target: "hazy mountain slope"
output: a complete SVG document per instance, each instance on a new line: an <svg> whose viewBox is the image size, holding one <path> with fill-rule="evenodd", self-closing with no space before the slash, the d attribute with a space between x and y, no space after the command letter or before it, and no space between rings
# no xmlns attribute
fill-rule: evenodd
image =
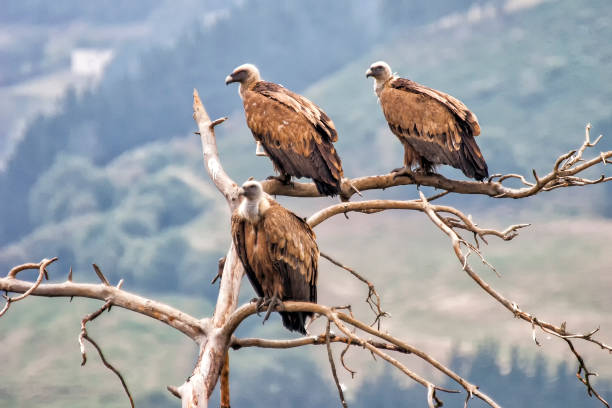
<svg viewBox="0 0 612 408"><path fill-rule="evenodd" d="M607 68L612 57L612 48L606 40L612 37L612 26L607 18L608 2L604 0L580 4L567 0L543 2L535 7L509 13L499 6L487 14L476 20L469 12L457 15L447 24L433 24L425 29L406 30L402 33L393 33L371 51L311 88L308 94L315 100L324 101L326 109L337 125L340 135L338 148L350 172L388 171L402 163L401 147L387 127L372 89L372 81L364 77L365 70L373 61L385 59L398 74L449 93L461 99L478 115L483 134L477 140L488 162L491 172L514 171L528 172L534 167L540 172L547 171L558 155L577 147L583 141L584 127L588 121L593 124L593 135L606 134L598 150L612 149L612 118L609 108L612 102L612 71Z"/></svg>
<svg viewBox="0 0 612 408"><path fill-rule="evenodd" d="M59 114L33 119L0 177L0 196L25 197L34 183L54 162L58 154L73 154L88 158L96 163L105 164L123 152L150 141L165 140L188 131L193 127L190 117L192 89L198 87L213 116L227 114L241 106L236 91L225 86L223 79L236 66L247 61L258 63L265 78L288 84L295 90L301 89L369 49L374 38L372 31L365 29L363 11L352 11L346 0L331 5L322 1L314 4L295 2L278 6L277 2L244 2L225 11L214 25L208 25L196 18L176 43L131 55L119 55L105 80L101 82L98 88L79 97L70 92L60 104ZM0 201L0 212L6 221L0 224L0 242L4 243L22 236L31 230L31 215L15 200Z"/></svg>

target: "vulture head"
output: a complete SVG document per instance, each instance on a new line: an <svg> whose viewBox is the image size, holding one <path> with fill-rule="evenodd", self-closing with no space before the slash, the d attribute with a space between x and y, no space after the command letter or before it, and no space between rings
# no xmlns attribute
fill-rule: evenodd
<svg viewBox="0 0 612 408"><path fill-rule="evenodd" d="M386 62L382 61L378 61L373 63L366 72L366 77L374 77L377 81L381 80L384 81L392 76L392 72L390 66Z"/></svg>
<svg viewBox="0 0 612 408"><path fill-rule="evenodd" d="M240 205L238 209L239 215L253 224L255 224L259 221L261 217L270 206L270 204L266 198L261 184L257 181L253 180L249 180L244 183L238 192L239 197L243 197L245 198Z"/></svg>
<svg viewBox="0 0 612 408"><path fill-rule="evenodd" d="M366 77L372 77L375 79L374 86L375 93L378 94L382 89L386 81L393 76L390 66L386 62L382 61L379 61L372 64L366 72Z"/></svg>
<svg viewBox="0 0 612 408"><path fill-rule="evenodd" d="M257 202L261 197L263 193L263 189L261 184L257 181L253 180L250 180L245 182L239 190L238 195L240 196L244 196L248 201L252 201Z"/></svg>
<svg viewBox="0 0 612 408"><path fill-rule="evenodd" d="M226 77L225 81L226 85L234 82L238 82L242 85L247 85L260 80L260 76L259 71L255 65L247 63L239 66L235 68L231 74Z"/></svg>

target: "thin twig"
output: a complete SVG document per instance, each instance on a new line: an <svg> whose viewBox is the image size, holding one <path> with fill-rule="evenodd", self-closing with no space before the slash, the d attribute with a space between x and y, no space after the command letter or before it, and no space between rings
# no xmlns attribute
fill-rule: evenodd
<svg viewBox="0 0 612 408"><path fill-rule="evenodd" d="M343 392L342 387L339 382L334 361L331 348L330 339L330 322L328 319L327 323L325 335L327 352L333 378L336 385L341 403L344 408L348 408L348 405L344 396Z"/></svg>
<svg viewBox="0 0 612 408"><path fill-rule="evenodd" d="M611 408L609 404L593 387L590 381L590 376L597 376L597 373L593 372L590 372L587 368L583 358L576 350L571 340L564 338L570 349L575 356L579 364L576 376L587 388L588 395L591 396L595 395L607 408ZM584 371L584 377L582 374Z"/></svg>
<svg viewBox="0 0 612 408"><path fill-rule="evenodd" d="M115 373L120 380L123 388L129 399L131 407L133 408L135 407L133 399L126 382L121 373L107 361L101 349L96 342L92 339L86 334L82 337L92 344L96 349L104 365L109 369Z"/></svg>
<svg viewBox="0 0 612 408"><path fill-rule="evenodd" d="M104 275L100 269L96 264L92 264L94 270L96 274L102 283L107 286L111 286L108 280Z"/></svg>
<svg viewBox="0 0 612 408"><path fill-rule="evenodd" d="M376 317L371 325L378 323L378 327L380 330L380 324L381 318L391 316L381 308L381 299L374 286L371 282L362 276L353 269L336 260L326 253L320 252L320 256L326 259L333 264L347 271L359 280L368 286L368 294L366 300L366 302Z"/></svg>
<svg viewBox="0 0 612 408"><path fill-rule="evenodd" d="M86 340L94 346L98 353L104 365L118 376L121 382L123 388L129 399L131 407L134 408L134 401L126 383L123 377L119 371L107 361L101 349L98 345L87 333L86 324L92 321L102 314L106 310L110 309L113 300L108 299L101 308L83 318L81 324L81 330L78 337L82 358L81 366L85 365L87 361L84 340Z"/></svg>
<svg viewBox="0 0 612 408"><path fill-rule="evenodd" d="M46 269L51 263L55 262L59 258L55 257L51 259L43 259L39 264L32 264L30 263L19 266L12 269L7 276L8 279L15 279L18 272L29 269L39 269L39 274L36 281L34 283L30 288L20 295L13 298L3 295L6 301L5 306L0 311L0 317L4 315L8 310L12 302L13 303L21 300L32 294L40 285L44 277L48 277Z"/></svg>

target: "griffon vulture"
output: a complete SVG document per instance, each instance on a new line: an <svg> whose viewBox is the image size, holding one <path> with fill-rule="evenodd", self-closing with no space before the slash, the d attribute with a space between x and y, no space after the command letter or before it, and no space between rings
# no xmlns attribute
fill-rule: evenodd
<svg viewBox="0 0 612 408"><path fill-rule="evenodd" d="M343 172L340 159L332 143L337 141L337 133L331 119L317 106L307 99L277 84L260 80L259 70L253 64L245 64L236 68L225 80L226 85L233 82L240 82L239 93L243 101L247 124L251 130L258 146L257 153L261 153L259 148L261 144L272 161L275 169L281 175L276 179L289 184L291 176L312 178L320 194L333 196L339 193Z"/></svg>
<svg viewBox="0 0 612 408"><path fill-rule="evenodd" d="M260 298L258 308L264 300L270 303L264 322L273 308L280 301L303 301L317 303L317 291L316 287L318 268L319 249L315 240L315 234L305 221L279 204L264 192L260 183L256 181L246 181L238 194L244 197L238 208L233 212L231 226L234 245L248 277L255 291ZM311 312L280 312L283 324L287 329L305 334L305 319L312 316Z"/></svg>
<svg viewBox="0 0 612 408"><path fill-rule="evenodd" d="M375 78L374 89L378 97L385 117L392 132L397 136L404 146L404 167L400 172L407 175L413 166L419 165L420 169L428 173L433 171L436 164L447 164L459 169L468 177L480 180L488 177L488 167L474 138L481 133L477 118L462 102L448 94L427 87L410 80L393 75L389 65L382 61L372 63L365 76Z"/></svg>

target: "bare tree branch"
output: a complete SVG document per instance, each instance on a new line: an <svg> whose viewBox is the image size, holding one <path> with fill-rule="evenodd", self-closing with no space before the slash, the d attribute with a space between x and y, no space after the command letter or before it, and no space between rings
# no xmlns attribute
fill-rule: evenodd
<svg viewBox="0 0 612 408"><path fill-rule="evenodd" d="M493 407L498 407L494 400L482 392L475 386L426 353L402 341L387 333L381 332L354 318L345 313L339 312L337 308L306 302L284 302L282 310L289 312L306 311L315 313L325 316L334 323L343 334L350 339L353 344L366 348L374 354L379 356L398 368L415 381L426 387L432 386L436 389L447 392L454 392L435 385L424 379L381 351L371 343L351 332L342 322L347 323L356 328L396 346L420 358L462 386L466 391L478 397ZM233 333L238 326L248 317L257 312L256 304L252 302L240 307L231 315L223 329L224 333ZM272 343L258 339L249 341L272 345ZM273 348L288 348L291 343L286 342L282 347ZM280 342L274 345L282 346Z"/></svg>
<svg viewBox="0 0 612 408"><path fill-rule="evenodd" d="M333 378L338 391L339 396L341 403L344 408L349 408L345 398L341 384L339 382L334 361L330 341L330 323L329 319L326 326L325 337L325 343L326 345L328 358Z"/></svg>
<svg viewBox="0 0 612 408"><path fill-rule="evenodd" d="M225 354L229 347L230 337L221 329L225 324L227 319L236 308L240 285L244 270L232 244L229 250L224 264L216 307L211 323L212 329L205 338L199 338L200 350L199 357L193 373L185 383L176 389L182 399L183 408L198 408L207 407L208 400L218 380ZM205 167L211 179L225 198L232 212L238 205L238 186L227 174L224 170L219 159L214 132L214 127L223 122L225 118L211 121L199 97L198 92L194 89L193 99L194 119L198 126L202 147Z"/></svg>
<svg viewBox="0 0 612 408"><path fill-rule="evenodd" d="M57 260L58 258L57 257L50 259L43 259L39 264L32 264L30 263L18 266L12 269L7 276L7 279L15 279L18 272L20 272L29 269L39 269L39 274L37 279L34 284L19 296L13 298L3 295L6 301L5 306L0 311L0 317L6 313L12 303L22 300L33 293L40 285L44 277L48 277L46 267Z"/></svg>
<svg viewBox="0 0 612 408"><path fill-rule="evenodd" d="M221 385L220 386L221 393L220 404L220 408L231 408L230 401L230 392L229 375L230 371L229 360L229 350L226 352L220 380Z"/></svg>
<svg viewBox="0 0 612 408"><path fill-rule="evenodd" d="M602 348L612 352L612 347L592 338L598 329L586 334L582 334L568 333L564 323L560 328L549 323L539 320L534 316L519 309L517 304L508 300L483 280L473 270L467 262L467 257L461 250L461 244L467 243L459 237L454 230L450 227L439 217L434 209L435 207L427 202L423 194L420 193L422 202L425 206L424 211L437 226L450 237L455 254L461 263L465 272L482 288L517 317L532 324L532 336L537 345L539 345L535 335L535 329L536 325L551 334L565 340L578 360L580 365L578 373L578 377L587 387L590 396L593 391L602 402L609 407L608 403L600 397L593 389L589 381L581 379L579 373L583 367L588 379L588 371L581 358L575 351L572 344L568 339L570 338L581 339L598 345Z"/></svg>
<svg viewBox="0 0 612 408"><path fill-rule="evenodd" d="M356 190L361 191L376 189L385 189L396 186L409 185L428 186L454 193L487 195L496 198L523 198L535 195L541 191L548 191L561 187L577 186L600 183L610 181L612 177L601 177L595 180L591 180L574 176L598 164L612 163L608 160L612 157L612 151L601 152L597 157L586 161L582 160L582 155L587 147L594 147L601 138L590 143L590 123L585 129L585 141L578 151L572 151L563 155L558 158L552 171L543 177L539 177L534 173L535 183L528 182L523 176L515 174L491 176L488 182L452 180L438 174L426 174L415 172L408 176L397 177L394 173L384 175L370 176L348 179L343 179L341 187L341 196L344 201L349 200ZM266 192L272 195L281 195L299 197L317 197L321 196L313 183L300 183L296 182L286 185L276 180L267 180L262 183ZM504 186L502 182L511 178L519 178L526 187L522 188L512 188ZM499 177L499 181L493 180Z"/></svg>
<svg viewBox="0 0 612 408"><path fill-rule="evenodd" d="M588 395L591 396L595 395L606 407L610 408L609 404L593 387L590 381L590 376L597 376L597 373L593 372L590 372L587 368L583 358L576 350L571 340L564 338L570 349L575 356L579 364L576 376L587 388ZM584 371L584 376L581 375Z"/></svg>
<svg viewBox="0 0 612 408"><path fill-rule="evenodd" d="M121 373L112 365L107 361L100 347L87 333L86 324L96 318L106 310L110 310L112 303L109 299L100 309L84 317L81 323L81 330L78 337L82 358L81 366L85 365L87 361L84 340L86 340L94 346L98 353L104 365L114 373L119 378L125 392L129 399L131 407L134 408L134 402L125 380ZM94 268L100 277L99 268L95 264ZM122 281L116 286L120 288Z"/></svg>
<svg viewBox="0 0 612 408"><path fill-rule="evenodd" d="M325 345L326 341L324 333L316 336L308 336L287 340L250 338L232 338L231 347L236 350L245 347L254 347L278 349L286 349L310 345ZM369 339L367 342L377 348L406 354L410 354L410 352L402 348L392 344ZM352 344L350 337L339 336L334 334L330 334L330 342L344 343L348 345Z"/></svg>
<svg viewBox="0 0 612 408"><path fill-rule="evenodd" d="M206 320L202 321L170 306L131 293L115 287L101 284L80 284L67 281L62 283L50 283L37 285L34 283L13 278L9 276L0 279L0 291L19 293L28 293L33 296L56 297L80 297L96 299L104 301L111 300L112 304L147 316L163 322L176 329L193 339L205 336L209 328ZM38 264L29 264L19 265L24 269L39 269L45 260Z"/></svg>
<svg viewBox="0 0 612 408"><path fill-rule="evenodd" d="M371 325L378 324L378 328L380 329L380 324L381 318L391 316L381 308L381 299L374 286L370 281L363 277L353 269L344 265L330 256L320 251L320 256L326 259L335 265L347 271L356 278L368 286L368 294L366 300L366 302L375 315L375 319Z"/></svg>

